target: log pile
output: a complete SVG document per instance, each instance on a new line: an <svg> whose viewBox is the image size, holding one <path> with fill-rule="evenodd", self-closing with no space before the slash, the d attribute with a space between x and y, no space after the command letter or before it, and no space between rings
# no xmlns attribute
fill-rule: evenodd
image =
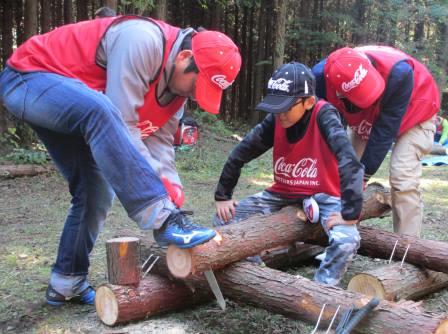
<svg viewBox="0 0 448 334"><path fill-rule="evenodd" d="M150 275L144 278L136 285L121 285L105 284L99 288L95 302L98 315L103 322L109 325L141 319L146 316L190 306L213 298L202 272L214 268L216 277L224 295L234 300L260 307L314 324L323 305L327 304L323 317L323 325L329 323L337 307L342 307L336 321L339 321L343 312L353 304L360 308L370 299L365 295L315 283L302 277L290 275L271 268L258 266L242 260L248 256L261 253L265 262L272 267L290 266L294 261L291 255L296 251L305 255L308 260L323 249L302 244L304 242L326 246L326 237L320 226L298 221L296 208L285 208L276 214L248 219L244 224L229 225L218 229L218 238L189 250L182 250L170 246L168 251L154 245L144 246L143 257L149 253L157 255L161 258L152 270ZM410 301L404 305L384 300L369 316L356 327L356 333L430 333L443 334L448 333L448 316L423 312ZM437 258L448 257L448 244L432 241L416 240L386 232L392 242L392 247L397 239L397 257L401 258L402 247L412 240L407 259L437 267L427 258L433 258L431 253L420 253L427 250L426 242L436 247ZM375 257L384 257L382 246L372 242L380 234L378 230L360 227L363 252L368 253ZM363 213L364 217L378 217L390 208L387 195L382 197L383 203L378 203L381 196L371 202L375 204L364 208ZM402 292L396 290L394 299L405 297ZM365 202L371 200L372 194Z"/></svg>

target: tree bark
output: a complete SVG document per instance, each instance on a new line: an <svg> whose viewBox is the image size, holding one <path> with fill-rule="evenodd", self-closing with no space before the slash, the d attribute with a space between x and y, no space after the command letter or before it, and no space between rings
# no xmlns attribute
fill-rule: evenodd
<svg viewBox="0 0 448 334"><path fill-rule="evenodd" d="M109 283L119 285L137 285L140 281L140 258L139 260L140 252L140 239L133 237L123 237L107 240L106 245L107 264L108 272L108 279Z"/></svg>
<svg viewBox="0 0 448 334"><path fill-rule="evenodd" d="M276 70L284 61L285 42L286 32L286 6L287 0L275 0L275 31L274 36L275 34L274 41L275 41L274 45L273 66Z"/></svg>
<svg viewBox="0 0 448 334"><path fill-rule="evenodd" d="M155 18L161 20L166 21L167 17L167 0L156 0L155 3L154 14L155 12Z"/></svg>
<svg viewBox="0 0 448 334"><path fill-rule="evenodd" d="M321 327L328 325L338 305L341 305L337 322L341 317L345 310L353 304L357 307L362 306L370 299L360 294L346 291L339 288L319 284L299 276L295 276L272 269L259 266L244 261L230 265L221 271L215 273L217 280L224 295L234 300L259 307L310 323L315 324L323 304L327 304L322 318ZM444 334L448 331L448 321L446 316L439 315L423 312L409 304L405 307L383 300L377 309L370 314L368 318L360 323L356 329L357 333L381 334L385 333L392 334L412 333L417 334L429 333ZM156 246L150 252L161 257L153 272L164 276L169 275L164 256L164 250ZM209 290L208 284L202 276L194 275L187 282L200 290Z"/></svg>
<svg viewBox="0 0 448 334"><path fill-rule="evenodd" d="M109 284L103 284L97 289L95 299L95 306L97 314L101 321L107 325L112 326L122 323L140 319L169 311L173 311L193 305L210 299L210 292L207 290L199 290L194 293L187 286L181 282L173 282L167 279L150 273L148 276L141 280L139 286L125 286Z"/></svg>
<svg viewBox="0 0 448 334"><path fill-rule="evenodd" d="M55 167L52 165L0 165L0 178L10 178L26 176L33 176L44 173L50 172L55 170Z"/></svg>
<svg viewBox="0 0 448 334"><path fill-rule="evenodd" d="M50 27L51 11L50 2L47 0L42 0L40 1L41 5L40 17L41 27L41 33L45 33L49 31L50 31Z"/></svg>
<svg viewBox="0 0 448 334"><path fill-rule="evenodd" d="M358 251L358 254L379 258L389 259L396 241L398 241L394 255L394 259L401 261L408 245L410 245L405 261L412 264L422 266L428 269L440 272L448 273L448 243L439 241L427 240L385 231L368 227L360 227L359 230L361 237L361 245Z"/></svg>
<svg viewBox="0 0 448 334"><path fill-rule="evenodd" d="M64 23L67 24L72 23L73 21L73 9L72 0L64 0Z"/></svg>
<svg viewBox="0 0 448 334"><path fill-rule="evenodd" d="M24 24L25 30L24 36L25 34L25 40L36 34L37 34L38 22L38 0L26 0L25 3L25 20Z"/></svg>
<svg viewBox="0 0 448 334"><path fill-rule="evenodd" d="M348 284L347 290L364 294L364 295L373 296L391 301L397 301L403 299L410 299L414 300L420 298L444 288L448 286L448 276L447 274L419 268L415 266L405 263L402 266L398 263L363 272L353 277Z"/></svg>

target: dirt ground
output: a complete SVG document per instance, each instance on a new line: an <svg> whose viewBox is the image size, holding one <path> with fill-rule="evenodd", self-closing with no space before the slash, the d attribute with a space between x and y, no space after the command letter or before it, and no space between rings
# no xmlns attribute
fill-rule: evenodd
<svg viewBox="0 0 448 334"><path fill-rule="evenodd" d="M191 309L159 316L118 327L110 328L102 324L96 316L93 306L66 306L56 309L46 306L44 298L51 266L54 260L65 215L69 205L69 195L64 181L56 172L35 177L0 180L0 333L188 333L309 333L313 328L301 322L246 305L239 305L228 300L228 310L224 313L213 302ZM203 137L196 150L178 153L178 167L186 189L186 209L194 209L195 222L210 226L211 218L214 211L213 192L223 164L234 143ZM422 183L425 206L423 238L448 241L448 235L445 218L448 212L448 167L425 167ZM90 280L94 287L105 282L106 265L104 244L107 239L118 236L137 236L143 238L152 238L150 234L139 230L127 216L119 202L116 201L108 216L105 227L98 240L91 257ZM235 199L240 199L246 195L254 193L266 187L272 179L270 153L249 164L244 171L235 194ZM344 279L343 288L356 273L385 264L384 260L373 259L357 256ZM438 312L448 312L448 289L426 297L423 303L424 310ZM391 231L391 218L368 220L364 223ZM288 271L312 278L315 267L309 265L298 268L293 268ZM387 160L373 180L387 184Z"/></svg>

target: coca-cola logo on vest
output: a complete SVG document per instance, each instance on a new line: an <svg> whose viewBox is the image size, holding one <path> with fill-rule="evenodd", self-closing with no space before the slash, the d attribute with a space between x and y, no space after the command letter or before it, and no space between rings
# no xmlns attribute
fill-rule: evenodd
<svg viewBox="0 0 448 334"><path fill-rule="evenodd" d="M372 123L364 119L360 122L360 124L359 125L350 127L351 129L365 140L367 140L368 139L371 132L372 127Z"/></svg>
<svg viewBox="0 0 448 334"><path fill-rule="evenodd" d="M281 157L274 163L274 170L275 174L282 175L289 178L317 178L317 159L305 158L302 159L296 163L289 163L285 162L285 157Z"/></svg>

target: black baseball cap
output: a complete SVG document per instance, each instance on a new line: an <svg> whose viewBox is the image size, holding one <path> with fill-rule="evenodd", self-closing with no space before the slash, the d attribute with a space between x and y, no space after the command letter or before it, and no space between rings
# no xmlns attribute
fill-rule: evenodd
<svg viewBox="0 0 448 334"><path fill-rule="evenodd" d="M299 97L307 97L315 95L316 82L315 77L309 68L302 63L294 62L281 65L275 72L269 80L267 89L268 93L260 103L256 106L255 110L273 113L278 113L287 112L296 102Z"/></svg>

